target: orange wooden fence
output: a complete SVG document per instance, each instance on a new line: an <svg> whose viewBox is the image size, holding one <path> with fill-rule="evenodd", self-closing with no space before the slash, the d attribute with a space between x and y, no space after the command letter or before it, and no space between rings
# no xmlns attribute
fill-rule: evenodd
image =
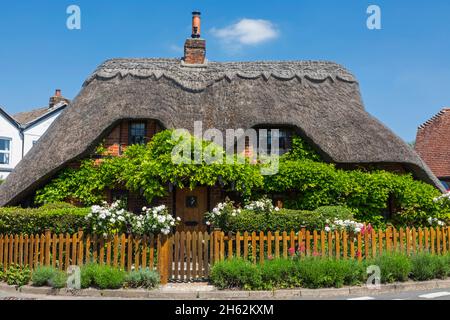
<svg viewBox="0 0 450 320"><path fill-rule="evenodd" d="M86 235L81 232L71 235L58 235L48 232L42 235L0 235L0 264L5 268L12 264L23 266L27 265L32 269L39 265L50 265L63 270L72 265L81 265L91 262L119 267L126 270L145 268L159 270L163 284L169 281L188 281L208 278L211 265L215 262L238 257L257 263L263 264L265 260L275 258L287 258L293 255L306 256L332 257L338 259L368 259L386 252L402 252L406 254L413 254L421 252L429 252L433 254L445 254L450 251L450 228L446 228L402 229L397 230L393 228L356 234L335 231L331 232L320 231L278 232L258 233L238 232L234 234L218 231L210 232L177 232L169 236L152 236L134 237L130 235L118 235L108 238Z"/></svg>

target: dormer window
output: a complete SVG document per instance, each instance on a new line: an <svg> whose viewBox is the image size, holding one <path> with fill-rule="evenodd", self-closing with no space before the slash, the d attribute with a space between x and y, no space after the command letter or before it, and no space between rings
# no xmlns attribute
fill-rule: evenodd
<svg viewBox="0 0 450 320"><path fill-rule="evenodd" d="M11 143L11 139L5 138L0 138L0 164L6 165L10 164Z"/></svg>
<svg viewBox="0 0 450 320"><path fill-rule="evenodd" d="M129 145L138 144L145 144L146 142L146 123L144 122L131 122L130 125Z"/></svg>

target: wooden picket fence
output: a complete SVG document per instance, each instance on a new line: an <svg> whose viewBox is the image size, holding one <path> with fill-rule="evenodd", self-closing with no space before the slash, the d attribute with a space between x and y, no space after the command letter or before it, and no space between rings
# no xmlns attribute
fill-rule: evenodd
<svg viewBox="0 0 450 320"><path fill-rule="evenodd" d="M47 232L42 235L0 235L0 264L5 268L12 264L27 266L33 269L40 265L53 266L62 270L71 265L81 265L91 262L119 267L126 270L145 268L157 270L161 275L162 284L168 281L194 281L208 278L211 265L216 262L239 257L262 265L267 259L278 258L287 258L294 255L305 256L332 257L338 259L356 259L360 261L374 257L386 252L402 252L406 254L415 254L421 252L429 252L433 254L445 254L450 251L450 228L398 229L388 228L384 230L372 230L363 234L359 233L355 235L344 231L327 232L323 231L276 232L260 233L239 232L235 234L218 231L209 232L177 232L168 236L152 236L134 237L130 235L118 235L108 238L86 235L81 232L71 235L58 235Z"/></svg>

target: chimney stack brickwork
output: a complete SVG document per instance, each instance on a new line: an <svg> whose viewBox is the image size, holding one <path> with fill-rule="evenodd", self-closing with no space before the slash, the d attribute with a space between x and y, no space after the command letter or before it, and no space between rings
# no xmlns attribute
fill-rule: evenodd
<svg viewBox="0 0 450 320"><path fill-rule="evenodd" d="M206 60L206 41L200 38L201 23L200 18L200 12L196 11L193 12L192 27L192 33L191 38L186 40L184 47L184 62L187 64L204 64Z"/></svg>
<svg viewBox="0 0 450 320"><path fill-rule="evenodd" d="M55 92L54 96L50 97L49 102L49 108L53 108L56 105L61 102L65 102L68 103L71 101L62 96L61 91L60 89L56 89Z"/></svg>

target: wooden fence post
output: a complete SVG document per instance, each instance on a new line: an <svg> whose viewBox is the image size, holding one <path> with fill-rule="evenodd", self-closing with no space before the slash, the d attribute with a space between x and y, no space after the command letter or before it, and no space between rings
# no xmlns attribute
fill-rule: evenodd
<svg viewBox="0 0 450 320"><path fill-rule="evenodd" d="M164 285L168 283L169 279L169 255L170 251L169 244L170 244L169 237L166 235L161 235L160 240L161 241L160 248L160 252L158 252L158 270L160 274L160 282Z"/></svg>

